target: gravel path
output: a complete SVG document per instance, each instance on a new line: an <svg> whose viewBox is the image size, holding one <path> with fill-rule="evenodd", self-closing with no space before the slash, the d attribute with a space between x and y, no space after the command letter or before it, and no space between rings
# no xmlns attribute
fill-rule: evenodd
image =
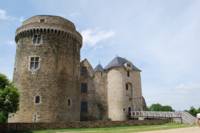
<svg viewBox="0 0 200 133"><path fill-rule="evenodd" d="M175 129L163 130L155 131L141 132L142 133L200 133L200 127L191 127L189 128L183 128Z"/></svg>

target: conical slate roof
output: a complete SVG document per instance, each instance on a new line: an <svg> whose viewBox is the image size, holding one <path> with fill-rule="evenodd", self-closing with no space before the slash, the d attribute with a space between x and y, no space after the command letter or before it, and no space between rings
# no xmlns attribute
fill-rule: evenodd
<svg viewBox="0 0 200 133"><path fill-rule="evenodd" d="M138 71L142 71L139 69L131 63L131 62L124 58L120 57L116 57L109 63L108 64L105 68L106 69L110 69L116 67L120 67L124 66L124 64L128 62L129 63L131 64L132 70Z"/></svg>
<svg viewBox="0 0 200 133"><path fill-rule="evenodd" d="M101 64L99 64L95 67L94 71L100 71L100 72L104 71L104 70Z"/></svg>

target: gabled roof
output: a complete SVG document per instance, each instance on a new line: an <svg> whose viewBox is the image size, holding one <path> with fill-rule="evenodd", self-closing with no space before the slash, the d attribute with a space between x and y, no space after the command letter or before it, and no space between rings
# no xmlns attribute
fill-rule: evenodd
<svg viewBox="0 0 200 133"><path fill-rule="evenodd" d="M98 72L103 72L104 70L101 64L98 64L95 68L94 70L95 72L100 71Z"/></svg>
<svg viewBox="0 0 200 133"><path fill-rule="evenodd" d="M138 71L142 71L131 63L131 62L124 58L120 57L116 57L109 63L108 64L108 65L104 68L108 70L109 69L116 67L120 67L124 66L125 63L130 63L132 68L132 70Z"/></svg>

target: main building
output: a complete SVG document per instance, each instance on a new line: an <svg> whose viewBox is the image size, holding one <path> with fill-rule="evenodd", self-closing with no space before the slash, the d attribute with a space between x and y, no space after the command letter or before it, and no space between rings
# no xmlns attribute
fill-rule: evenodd
<svg viewBox="0 0 200 133"><path fill-rule="evenodd" d="M62 122L86 120L107 120L120 121L127 120L131 111L140 110L144 110L146 106L145 101L142 95L140 72L142 72L127 59L120 57L115 57L108 65L103 68L100 64L93 68L87 59L80 61L80 50L82 46L82 37L75 27L73 23L59 16L39 15L38 16L34 16L24 21L21 27L17 29L15 38L17 46L15 63L13 81L19 90L20 96L19 110L14 114L9 114L9 122L24 122L28 123L37 122Z"/></svg>

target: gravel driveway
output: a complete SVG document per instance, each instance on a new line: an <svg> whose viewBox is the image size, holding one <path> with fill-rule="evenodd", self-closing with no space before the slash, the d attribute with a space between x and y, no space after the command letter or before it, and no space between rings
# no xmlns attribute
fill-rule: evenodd
<svg viewBox="0 0 200 133"><path fill-rule="evenodd" d="M200 133L200 127L191 127L189 128L185 128L173 129L165 130L155 131L141 132L142 133Z"/></svg>

